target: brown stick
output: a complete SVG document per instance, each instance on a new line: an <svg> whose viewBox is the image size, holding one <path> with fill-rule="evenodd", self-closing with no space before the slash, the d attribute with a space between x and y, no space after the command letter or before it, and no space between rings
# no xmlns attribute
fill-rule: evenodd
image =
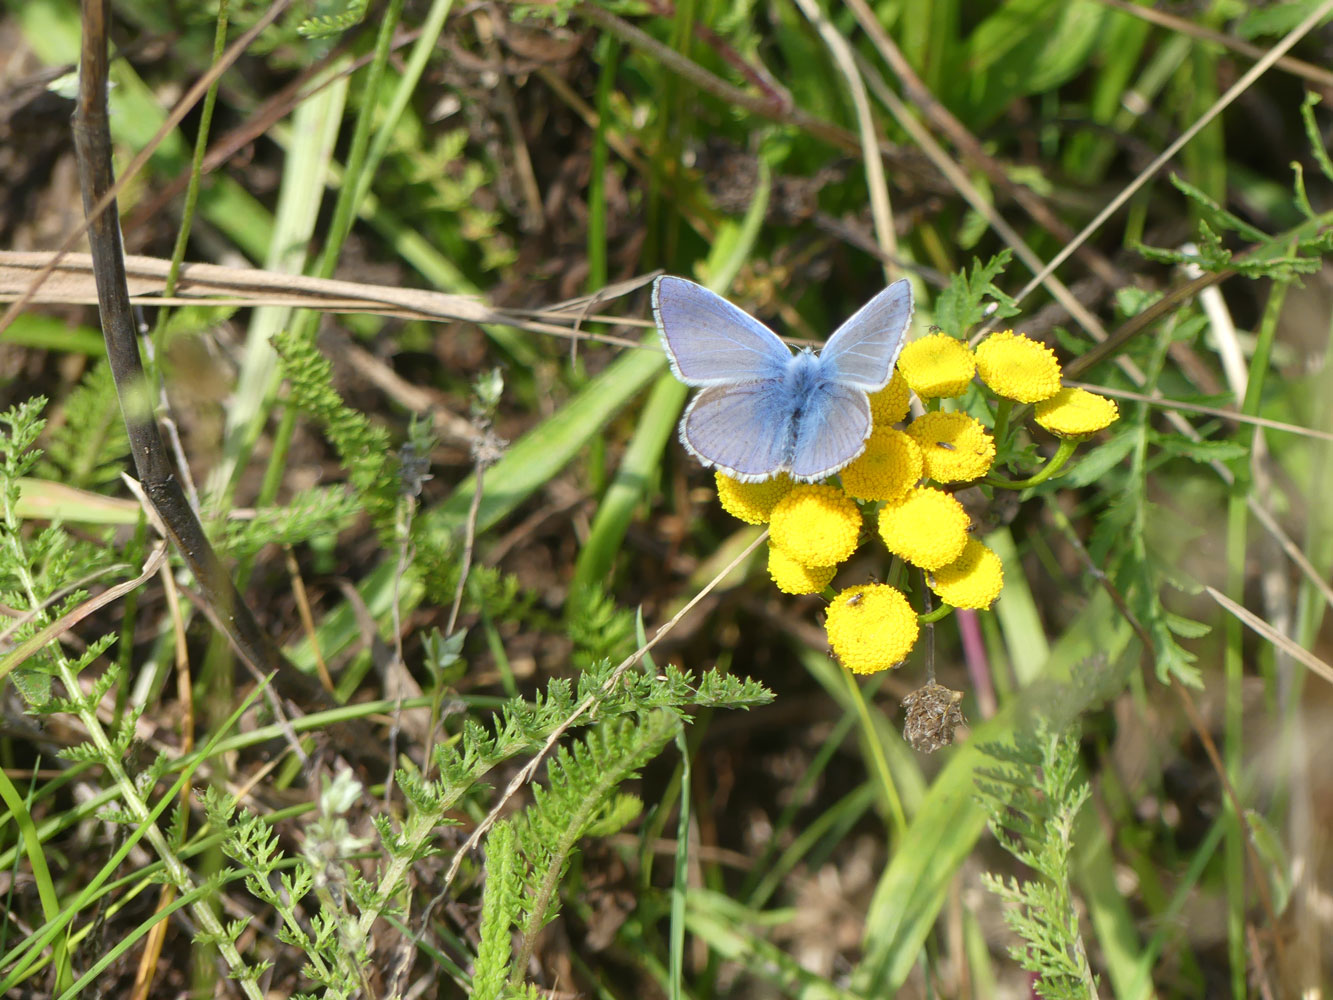
<svg viewBox="0 0 1333 1000"><path fill-rule="evenodd" d="M116 199L107 197L114 183L107 109L108 28L109 0L82 0L83 28L79 95L73 126L77 161L105 342L138 477L169 537L199 583L206 604L238 653L259 671L277 671L276 681L291 695L304 700L324 694L318 684L291 665L267 634L260 628L211 545L176 476L154 418L153 395L141 361L128 287Z"/></svg>

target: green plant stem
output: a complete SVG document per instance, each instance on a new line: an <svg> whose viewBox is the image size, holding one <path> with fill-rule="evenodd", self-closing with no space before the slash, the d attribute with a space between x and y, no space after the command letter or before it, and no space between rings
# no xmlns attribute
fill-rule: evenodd
<svg viewBox="0 0 1333 1000"><path fill-rule="evenodd" d="M1009 425L1009 421L1013 404L1011 400L1001 397L998 402L994 420L993 432L997 450L1002 450L1005 446Z"/></svg>
<svg viewBox="0 0 1333 1000"><path fill-rule="evenodd" d="M373 58L367 67L362 102L358 112L344 168L344 176L329 228L329 232L315 270L317 277L331 277L358 208L368 189L376 164L369 160L370 132L377 108L380 87L391 49L392 36L401 18L404 0L390 0L382 15ZM311 326L318 322L318 313L307 313L312 318L306 322Z"/></svg>
<svg viewBox="0 0 1333 1000"><path fill-rule="evenodd" d="M77 706L77 714L123 802L139 829L163 863L168 879L183 896L195 890L192 877L156 823L156 814L148 807L125 770L122 761L122 749L109 737L96 713L96 706L87 704L75 669L58 645L53 644L50 648L61 681L69 697ZM250 1000L262 1000L262 993L253 977L247 977L245 963L210 906L202 900L192 907L193 915L205 933L214 936L220 953L230 969L238 976L242 990ZM6 495L3 514L7 530L4 536L13 552L13 570L31 608L41 606L35 580L28 567L28 561L19 547L19 521Z"/></svg>
<svg viewBox="0 0 1333 1000"><path fill-rule="evenodd" d="M675 860L671 898L668 958L668 1000L679 1000L683 995L683 978L684 944L691 816L691 789L692 785L691 752L686 732L683 728L676 736L675 741L681 756L680 788Z"/></svg>
<svg viewBox="0 0 1333 1000"><path fill-rule="evenodd" d="M1248 977L1247 945L1245 934L1246 890L1245 865L1245 824L1229 803L1224 858L1227 887L1227 922L1233 993L1238 997L1246 996ZM1225 618L1224 634L1225 640L1224 667L1225 684L1223 757L1231 787L1243 793L1243 718L1244 638L1242 624L1233 614ZM1252 481L1248 455L1230 464L1234 476L1228 501L1227 538L1227 593L1235 602L1244 603L1248 530L1248 502ZM1288 284L1279 281L1273 283L1257 335L1240 412L1248 416L1257 415L1276 331Z"/></svg>
<svg viewBox="0 0 1333 1000"><path fill-rule="evenodd" d="M167 299L174 295L181 267L186 251L198 198L201 174L211 128L211 124L220 82L219 76L209 86L203 99L191 166L182 209L182 220L172 252L169 269L164 282L162 297ZM212 61L216 67L225 50L229 16L229 0L219 0ZM164 305L158 312L153 335L155 358L162 358L163 343L170 307Z"/></svg>
<svg viewBox="0 0 1333 1000"><path fill-rule="evenodd" d="M108 774L118 789L122 800L157 856L162 860L168 879L183 896L196 890L189 871L173 850L122 765L121 752L107 735L93 709L85 706L80 708L79 717L101 757ZM227 967L239 976L240 988L250 1000L263 1000L263 994L254 978L245 974L246 964L206 898L202 898L190 908L202 930L212 937ZM77 699L82 689L69 663L63 656L58 656L59 675L67 690Z"/></svg>
<svg viewBox="0 0 1333 1000"><path fill-rule="evenodd" d="M894 779L862 691L853 674L849 671L839 668L844 678L852 701L856 708L864 735L874 766L884 798L887 803L895 839L901 838L907 827L907 821Z"/></svg>
<svg viewBox="0 0 1333 1000"><path fill-rule="evenodd" d="M375 53L365 72L364 96L352 130L352 140L348 153L327 239L313 270L315 277L331 277L359 206L369 188L369 181L379 160L373 147L368 154L371 139L371 128L379 102L380 84L392 49L393 33L403 14L403 0L389 0L375 43ZM273 437L273 444L256 504L263 508L273 503L287 468L287 458L296 428L296 415L289 406L284 411ZM320 313L305 310L292 325L297 336L313 338L320 319ZM391 116L382 129L392 129L397 123L397 116Z"/></svg>
<svg viewBox="0 0 1333 1000"><path fill-rule="evenodd" d="M382 16L373 57L367 68L362 102L359 109L327 238L314 270L314 276L326 278L332 275L359 206L366 192L377 160L367 155L370 138L370 130L378 105L378 93L392 45L392 36L401 18L403 0L391 0ZM257 504L262 507L272 504L286 468L286 460L297 421L288 406L274 435L273 445ZM316 311L303 311L295 322L294 330L299 337L313 338L321 315ZM384 125L390 129L397 123L394 115Z"/></svg>
<svg viewBox="0 0 1333 1000"><path fill-rule="evenodd" d="M61 910L49 868L46 863L41 841L27 806L7 775L0 768L0 796L15 821L31 867L33 880L37 888L43 915L48 922L56 918ZM51 958L56 970L56 990L61 991L69 985L71 974L68 958L68 934L57 937Z"/></svg>
<svg viewBox="0 0 1333 1000"><path fill-rule="evenodd" d="M576 14L594 23L629 46L648 54L651 59L692 84L728 104L743 108L757 115L801 129L847 152L858 153L860 146L857 136L848 130L778 101L758 97L725 81L667 45L663 44L645 32L597 4L584 2L573 7Z"/></svg>
<svg viewBox="0 0 1333 1000"><path fill-rule="evenodd" d="M952 613L954 609L952 605L942 604L940 606L929 611L918 615L917 620L920 625L923 625L935 623L943 619Z"/></svg>
<svg viewBox="0 0 1333 1000"><path fill-rule="evenodd" d="M1062 438L1056 452L1044 467L1028 479L1017 481L988 476L982 480L985 484L1006 489L1021 490L1040 485L1058 474L1075 452L1080 442L1080 439Z"/></svg>
<svg viewBox="0 0 1333 1000"><path fill-rule="evenodd" d="M608 34L599 39L596 61L600 68L596 94L597 123L593 138L588 196L588 268L587 289L594 293L604 288L608 280L606 234L607 211L606 198L606 177L609 156L607 134L611 112L611 96L613 92L619 56L619 41L613 36Z"/></svg>

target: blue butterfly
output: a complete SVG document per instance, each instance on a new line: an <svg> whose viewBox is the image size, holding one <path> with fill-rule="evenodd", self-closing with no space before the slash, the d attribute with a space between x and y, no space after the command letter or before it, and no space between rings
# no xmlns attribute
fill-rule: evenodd
<svg viewBox="0 0 1333 1000"><path fill-rule="evenodd" d="M798 482L816 482L832 475L861 455L873 427L867 393L879 391L889 382L913 311L913 296L908 280L898 280L873 298L835 331L817 356L807 348L795 354L765 325L709 290L686 279L664 275L654 281L652 301L656 322L673 374L686 385L701 388L682 416L678 432L684 448L702 462L742 482L762 482L785 472Z"/></svg>

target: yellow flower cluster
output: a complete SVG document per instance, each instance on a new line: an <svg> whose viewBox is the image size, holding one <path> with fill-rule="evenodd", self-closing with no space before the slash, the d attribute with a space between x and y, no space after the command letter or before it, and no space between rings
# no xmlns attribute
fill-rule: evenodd
<svg viewBox="0 0 1333 1000"><path fill-rule="evenodd" d="M978 541L969 539L959 557L948 565L937 570L932 574L931 587L942 600L958 608L987 609L999 595L1003 582L1003 571L1001 561L997 554Z"/></svg>
<svg viewBox="0 0 1333 1000"><path fill-rule="evenodd" d="M876 428L888 427L905 419L910 409L909 387L901 371L895 370L889 384L878 392L869 395L873 423Z"/></svg>
<svg viewBox="0 0 1333 1000"><path fill-rule="evenodd" d="M884 505L880 512L878 524L879 533L889 551L910 563L926 570L935 570L948 565L961 555L968 539L969 517L959 501L944 491L929 487L921 487L913 490L902 500Z"/></svg>
<svg viewBox="0 0 1333 1000"><path fill-rule="evenodd" d="M774 507L770 522L770 535L772 544L800 563L809 566L824 566L835 565L847 559L857 547L862 519L857 503L835 486L802 484L796 486Z"/></svg>
<svg viewBox="0 0 1333 1000"><path fill-rule="evenodd" d="M836 564L824 566L808 566L798 561L770 542L768 549L768 567L770 576L779 590L787 594L800 595L820 592L829 585L837 568Z"/></svg>
<svg viewBox="0 0 1333 1000"><path fill-rule="evenodd" d="M965 342L939 332L904 347L889 385L869 396L873 428L862 453L839 473L838 484L796 484L784 473L762 483L741 483L717 472L717 494L725 510L749 524L769 524L768 571L777 588L787 594L825 593L840 566L859 548L863 526L862 503L879 508L872 523L888 552L925 572L930 587L945 604L958 608L988 609L1002 592L1003 572L1000 557L969 534L972 526L966 510L943 485L976 481L989 473L996 457L996 439L982 422L968 413L933 409L896 429L909 415L909 391L924 401L964 394L975 376L995 395L1017 402L1034 404L1037 423L1056 435L1079 438L1105 427L1118 416L1114 402L1077 388L1062 388L1060 367L1051 349L1023 335L1007 331L991 335L973 352ZM855 673L869 673L894 667L906 658L920 633L917 616L902 590L879 583L847 587L834 596L828 608L826 627L830 646L841 663Z"/></svg>

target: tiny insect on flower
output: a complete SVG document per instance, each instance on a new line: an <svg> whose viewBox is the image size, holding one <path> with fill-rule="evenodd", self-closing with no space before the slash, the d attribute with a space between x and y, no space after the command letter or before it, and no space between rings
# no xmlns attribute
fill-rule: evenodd
<svg viewBox="0 0 1333 1000"><path fill-rule="evenodd" d="M906 432L920 447L926 477L940 483L967 482L978 478L990 471L996 452L994 439L979 421L967 414L958 412L932 412L923 415L909 425Z"/></svg>
<svg viewBox="0 0 1333 1000"><path fill-rule="evenodd" d="M890 668L901 662L911 650L919 634L919 622L906 598L897 588L881 584L870 584L849 588L841 592L830 604L826 620L826 628L831 648L841 663L854 673L872 673Z"/></svg>

